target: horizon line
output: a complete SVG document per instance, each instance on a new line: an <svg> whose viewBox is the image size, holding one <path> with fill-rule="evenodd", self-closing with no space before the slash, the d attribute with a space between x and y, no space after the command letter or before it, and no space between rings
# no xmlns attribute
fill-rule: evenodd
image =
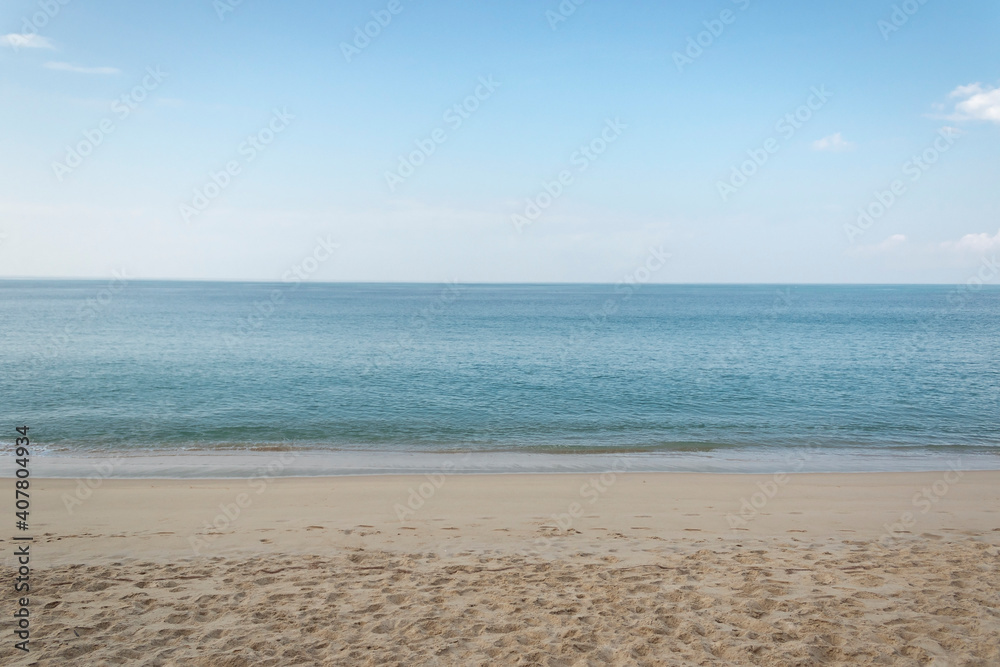
<svg viewBox="0 0 1000 667"><path fill-rule="evenodd" d="M471 286L614 286L622 284L630 284L642 286L842 286L902 287L913 286L938 287L952 287L965 284L948 282L943 283L923 282L892 283L850 282L648 282L640 283L575 281L571 282L533 282L527 281L501 282L423 281L360 281L356 280L332 281L298 281L231 279L179 278L129 278L125 283L197 283L220 284L273 285L420 285L435 286L451 284ZM0 283L21 282L99 282L117 281L121 279L114 276L109 278L83 277L0 277ZM1000 287L989 283L983 283L981 287Z"/></svg>

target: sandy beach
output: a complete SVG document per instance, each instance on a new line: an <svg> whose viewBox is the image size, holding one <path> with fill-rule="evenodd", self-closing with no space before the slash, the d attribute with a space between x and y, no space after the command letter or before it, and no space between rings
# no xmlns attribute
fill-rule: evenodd
<svg viewBox="0 0 1000 667"><path fill-rule="evenodd" d="M746 475L628 473L609 475L468 475L199 480L91 480L92 490L76 480L32 480L31 652L14 651L10 632L3 647L4 665L419 665L814 665L1000 665L1000 472L948 471L930 473ZM14 544L4 535L5 578L12 580Z"/></svg>

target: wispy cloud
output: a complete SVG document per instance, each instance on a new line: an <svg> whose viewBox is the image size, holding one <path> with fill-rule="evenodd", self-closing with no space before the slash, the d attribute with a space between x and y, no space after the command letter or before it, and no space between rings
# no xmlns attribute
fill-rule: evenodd
<svg viewBox="0 0 1000 667"><path fill-rule="evenodd" d="M812 143L812 148L818 151L841 152L853 150L857 144L844 140L841 133L838 132L834 134L817 140Z"/></svg>
<svg viewBox="0 0 1000 667"><path fill-rule="evenodd" d="M911 242L904 234L894 234L876 244L859 246L850 249L848 254L871 260L904 262L929 267L963 267L968 266L983 257L995 257L1000 251L1000 229L996 234L986 233L968 233L956 240L941 241Z"/></svg>
<svg viewBox="0 0 1000 667"><path fill-rule="evenodd" d="M940 244L943 250L960 253L981 254L1000 251L1000 229L996 234L991 236L989 233L973 233L967 234L956 241L947 241Z"/></svg>
<svg viewBox="0 0 1000 667"><path fill-rule="evenodd" d="M86 74L119 74L120 70L113 67L90 67L78 66L70 63L60 62L49 62L43 66L49 69Z"/></svg>
<svg viewBox="0 0 1000 667"><path fill-rule="evenodd" d="M37 34L25 34L11 33L0 36L0 44L14 49L29 48L54 49L53 45L48 39Z"/></svg>
<svg viewBox="0 0 1000 667"><path fill-rule="evenodd" d="M957 100L954 111L948 118L954 120L983 120L1000 123L1000 88L993 88L977 83L956 87L948 96Z"/></svg>

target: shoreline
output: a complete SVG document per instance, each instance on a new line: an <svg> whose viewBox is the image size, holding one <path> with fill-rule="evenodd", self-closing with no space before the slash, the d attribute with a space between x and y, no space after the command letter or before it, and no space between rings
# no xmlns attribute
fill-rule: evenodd
<svg viewBox="0 0 1000 667"><path fill-rule="evenodd" d="M639 473L748 475L759 474L838 474L932 472L960 469L967 471L1000 471L1000 452L916 452L787 449L774 448L761 450L729 450L710 452L555 454L508 452L400 452L340 450L326 451L313 450L197 452L106 452L65 456L40 454L32 458L32 477L48 479L100 477L122 479L235 479L259 476L317 478L391 476L433 474L461 475L550 474L590 474L610 471ZM14 474L5 469L0 478Z"/></svg>

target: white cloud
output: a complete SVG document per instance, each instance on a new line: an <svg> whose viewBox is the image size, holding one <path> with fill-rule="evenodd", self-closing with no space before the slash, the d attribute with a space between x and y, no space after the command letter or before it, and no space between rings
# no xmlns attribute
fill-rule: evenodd
<svg viewBox="0 0 1000 667"><path fill-rule="evenodd" d="M0 44L16 49L23 48L36 48L53 49L54 47L50 41L46 38L36 34L32 34L28 35L15 33L11 33L0 36Z"/></svg>
<svg viewBox="0 0 1000 667"><path fill-rule="evenodd" d="M890 236L877 245L871 247L874 252L885 252L894 251L907 243L907 237L902 234L895 234Z"/></svg>
<svg viewBox="0 0 1000 667"><path fill-rule="evenodd" d="M121 70L111 67L87 67L74 65L70 63L60 62L49 62L44 65L46 68L55 70L87 74L119 74Z"/></svg>
<svg viewBox="0 0 1000 667"><path fill-rule="evenodd" d="M883 241L880 245L880 247L887 248L893 248L903 244L907 241L907 237L902 234L894 234L889 237Z"/></svg>
<svg viewBox="0 0 1000 667"><path fill-rule="evenodd" d="M967 85L957 86L948 96L957 100L953 114L949 118L953 120L985 120L1000 123L1000 88L984 87L980 82Z"/></svg>
<svg viewBox="0 0 1000 667"><path fill-rule="evenodd" d="M834 134L817 140L812 143L812 149L819 151L841 152L853 150L856 143L844 140L841 133L838 132Z"/></svg>
<svg viewBox="0 0 1000 667"><path fill-rule="evenodd" d="M979 83L975 83L956 87L948 96L954 98L957 97L966 97L982 92L982 85Z"/></svg>
<svg viewBox="0 0 1000 667"><path fill-rule="evenodd" d="M983 257L995 257L1000 251L1000 229L996 234L984 233L969 233L956 240L944 241L911 242L904 234L895 234L876 244L853 247L848 253L860 258L876 259L880 261L901 262L927 268L966 268Z"/></svg>
<svg viewBox="0 0 1000 667"><path fill-rule="evenodd" d="M966 234L957 241L948 241L941 244L941 248L947 251L962 253L968 253L981 254L1000 251L1000 229L997 234L992 236L988 233Z"/></svg>

